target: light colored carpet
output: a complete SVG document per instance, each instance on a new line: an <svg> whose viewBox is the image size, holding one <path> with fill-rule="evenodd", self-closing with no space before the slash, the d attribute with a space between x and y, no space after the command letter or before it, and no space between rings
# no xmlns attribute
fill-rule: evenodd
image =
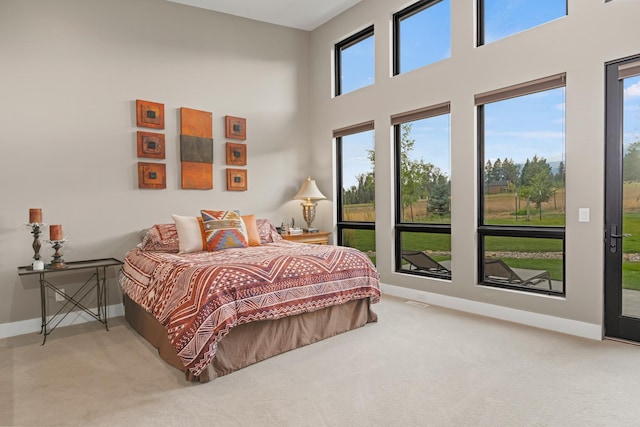
<svg viewBox="0 0 640 427"><path fill-rule="evenodd" d="M0 340L0 425L197 426L638 426L640 417L637 391L640 386L640 347L612 341L591 341L435 307L412 306L397 298L385 296L375 307L380 322L286 353L203 385L185 383L182 374L159 359L156 352L120 318L113 319L108 333L97 322L55 330L42 347L40 335L32 334Z"/></svg>

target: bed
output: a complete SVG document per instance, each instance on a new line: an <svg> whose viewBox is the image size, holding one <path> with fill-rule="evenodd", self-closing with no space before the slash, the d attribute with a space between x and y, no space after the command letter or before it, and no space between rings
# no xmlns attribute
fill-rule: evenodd
<svg viewBox="0 0 640 427"><path fill-rule="evenodd" d="M268 220L256 220L260 243L251 246L212 251L205 250L182 253L178 251L179 238L175 224L157 224L147 231L141 244L127 254L118 277L124 296L125 318L133 328L157 349L162 359L184 372L187 380L205 382L273 356L378 321L370 306L380 300L379 275L368 257L357 249L327 245L314 245L284 241Z"/></svg>

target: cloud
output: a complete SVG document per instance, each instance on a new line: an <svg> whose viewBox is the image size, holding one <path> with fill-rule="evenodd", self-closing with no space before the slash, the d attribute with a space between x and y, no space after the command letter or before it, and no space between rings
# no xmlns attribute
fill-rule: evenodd
<svg viewBox="0 0 640 427"><path fill-rule="evenodd" d="M637 131L627 131L629 132L624 132L623 136L623 140L625 145L635 142L640 141L640 136Z"/></svg>
<svg viewBox="0 0 640 427"><path fill-rule="evenodd" d="M350 158L350 161L356 163L370 163L370 161L368 157L364 156L355 156Z"/></svg>
<svg viewBox="0 0 640 427"><path fill-rule="evenodd" d="M640 82L637 82L624 90L624 95L627 96L632 97L636 97L640 96Z"/></svg>

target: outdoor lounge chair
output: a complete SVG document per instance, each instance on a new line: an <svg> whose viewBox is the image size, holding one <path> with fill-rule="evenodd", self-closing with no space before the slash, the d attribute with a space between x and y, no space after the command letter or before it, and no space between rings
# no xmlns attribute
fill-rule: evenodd
<svg viewBox="0 0 640 427"><path fill-rule="evenodd" d="M547 280L550 291L552 287L551 279L548 271L544 270L513 269L510 267L500 259L490 259L485 261L484 275L488 279L499 282L522 286L532 286Z"/></svg>
<svg viewBox="0 0 640 427"><path fill-rule="evenodd" d="M438 276L451 277L451 270L432 258L424 251L404 250L402 252L402 258L408 262L411 270L423 271L437 274Z"/></svg>

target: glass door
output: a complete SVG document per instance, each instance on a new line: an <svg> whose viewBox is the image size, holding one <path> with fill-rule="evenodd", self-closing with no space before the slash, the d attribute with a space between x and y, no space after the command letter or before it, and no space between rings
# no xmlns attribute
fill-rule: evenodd
<svg viewBox="0 0 640 427"><path fill-rule="evenodd" d="M640 56L609 63L606 68L606 135L605 240L605 336L640 342Z"/></svg>

